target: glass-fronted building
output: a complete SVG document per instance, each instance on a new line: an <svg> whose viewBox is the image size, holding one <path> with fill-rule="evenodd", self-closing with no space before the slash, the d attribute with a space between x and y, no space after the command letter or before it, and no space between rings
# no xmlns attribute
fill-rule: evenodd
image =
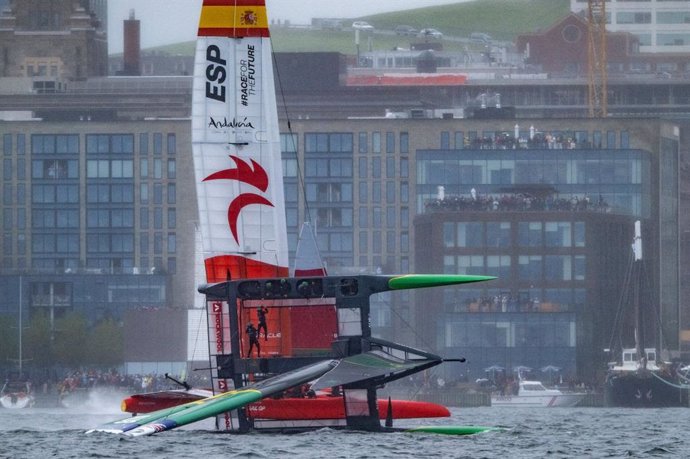
<svg viewBox="0 0 690 459"><path fill-rule="evenodd" d="M36 120L0 122L0 136L2 140L2 215L3 235L1 258L3 290L17 293L0 301L0 313L17 313L16 299L22 296L24 312L27 316L42 308L51 308L51 315L72 311L83 312L92 322L107 317L121 318L124 310L132 308L187 307L193 305L194 285L194 263L178 264L178 259L194 260L194 222L196 218L195 196L192 176L188 120L105 123L87 122L63 124ZM178 160L184 165L178 175ZM182 242L177 241L182 231Z"/></svg>
<svg viewBox="0 0 690 459"><path fill-rule="evenodd" d="M678 143L671 131L659 130L658 145L641 146L628 129L593 130L581 129L565 132L554 125L547 130L515 136L493 131L441 133L444 148L416 151L417 181L415 235L416 254L427 253L427 257L416 257L416 270L465 274L486 274L498 277L496 281L424 294L424 303L417 302L416 322L422 335L446 355L466 355L470 362L464 370L447 370L449 379L486 376L483 369L498 366L507 369L525 366L535 369L556 365L567 375L595 383L606 368L603 349L609 347L629 256L634 220L642 220L648 271L655 301L659 306L665 347L678 351L678 258L668 252L678 234L678 185L674 172L678 159Z"/></svg>

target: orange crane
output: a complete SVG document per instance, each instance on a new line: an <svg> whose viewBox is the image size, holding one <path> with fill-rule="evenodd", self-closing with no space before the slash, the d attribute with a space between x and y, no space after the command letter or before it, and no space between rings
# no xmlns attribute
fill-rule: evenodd
<svg viewBox="0 0 690 459"><path fill-rule="evenodd" d="M606 117L608 114L608 103L607 98L608 92L607 85L608 81L607 64L607 45L605 0L588 0L588 90L589 116L593 118L598 117Z"/></svg>

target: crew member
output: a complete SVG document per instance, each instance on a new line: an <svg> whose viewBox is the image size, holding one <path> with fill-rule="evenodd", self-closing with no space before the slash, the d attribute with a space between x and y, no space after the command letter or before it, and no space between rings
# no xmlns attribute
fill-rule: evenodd
<svg viewBox="0 0 690 459"><path fill-rule="evenodd" d="M249 358L255 345L257 350L257 355L260 359L260 344L258 338L258 331L250 321L246 328L246 333L249 339L249 348L247 354L247 358Z"/></svg>
<svg viewBox="0 0 690 459"><path fill-rule="evenodd" d="M258 338L260 338L260 333L263 328L264 333L265 341L267 341L268 337L266 317L268 310L263 304L257 309L258 321L258 326L257 328Z"/></svg>

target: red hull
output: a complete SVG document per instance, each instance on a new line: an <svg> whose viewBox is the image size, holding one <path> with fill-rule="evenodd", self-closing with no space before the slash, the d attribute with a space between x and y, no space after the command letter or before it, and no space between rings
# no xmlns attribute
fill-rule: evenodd
<svg viewBox="0 0 690 459"><path fill-rule="evenodd" d="M342 397L320 396L312 399L305 398L264 399L248 406L248 414L250 418L257 419L289 420L310 420L345 419L345 409ZM450 417L450 411L444 406L428 402L400 400L391 400L393 419L427 418L438 417ZM380 419L386 419L388 408L388 400L378 400L378 407Z"/></svg>
<svg viewBox="0 0 690 459"><path fill-rule="evenodd" d="M314 398L297 398L265 399L248 406L248 416L253 419L292 420L306 420L345 419L344 403L342 397L320 396ZM206 398L199 391L195 394L184 391L172 391L160 393L135 395L123 400L121 408L126 412L141 414L175 406L185 403ZM449 410L444 406L438 404L427 402L400 400L391 400L393 419L400 419L446 417L450 416ZM378 400L378 406L381 419L385 419L388 411L388 400Z"/></svg>

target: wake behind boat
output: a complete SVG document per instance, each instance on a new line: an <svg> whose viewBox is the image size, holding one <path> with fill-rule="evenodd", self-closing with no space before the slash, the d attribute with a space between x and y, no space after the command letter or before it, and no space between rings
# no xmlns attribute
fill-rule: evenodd
<svg viewBox="0 0 690 459"><path fill-rule="evenodd" d="M12 409L19 409L28 408L34 405L35 399L32 392L30 383L17 381L6 381L1 390L0 391L0 404L3 408Z"/></svg>
<svg viewBox="0 0 690 459"><path fill-rule="evenodd" d="M516 407L570 407L577 406L585 397L586 393L565 393L557 389L552 389L546 388L540 381L519 380L516 388L510 388L507 393L493 393L491 396L491 405L501 407L509 406Z"/></svg>

